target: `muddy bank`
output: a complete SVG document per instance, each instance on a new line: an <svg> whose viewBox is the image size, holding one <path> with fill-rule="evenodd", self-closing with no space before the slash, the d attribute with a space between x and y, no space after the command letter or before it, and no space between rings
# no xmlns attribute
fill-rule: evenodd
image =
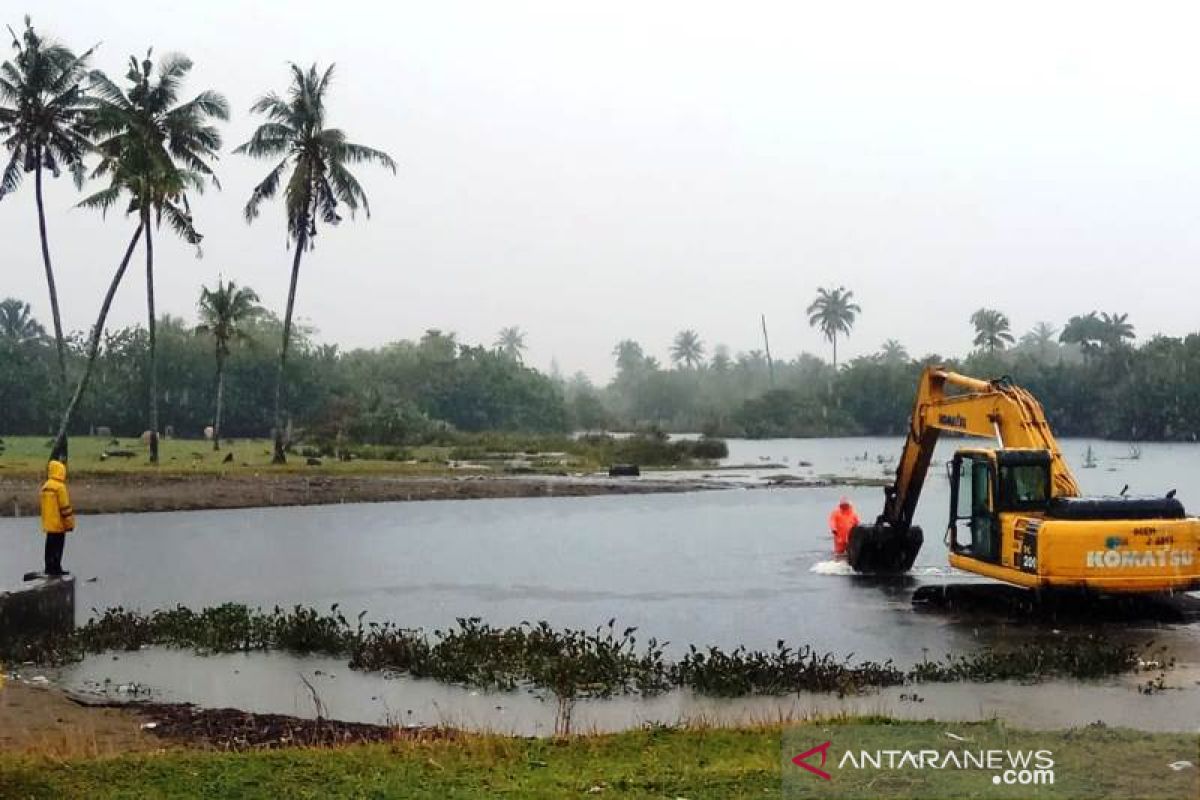
<svg viewBox="0 0 1200 800"><path fill-rule="evenodd" d="M412 739L445 738L454 734L448 729L404 727L322 719L310 719L281 714L253 713L231 708L208 709L180 703L114 703L62 691L56 687L13 680L0 689L0 752L33 753L63 757L95 756L160 750L168 745L232 751L302 747L322 747Z"/></svg>
<svg viewBox="0 0 1200 800"><path fill-rule="evenodd" d="M329 747L354 744L388 742L404 739L419 739L446 738L452 735L451 730L393 726L333 720L321 718L312 719L280 714L254 713L232 708L207 709L188 704L144 703L125 708L145 720L142 725L160 739L184 746L233 751L272 749L287 747Z"/></svg>
<svg viewBox="0 0 1200 800"><path fill-rule="evenodd" d="M164 743L142 727L146 720L133 709L126 707L88 708L72 701L62 692L51 687L11 680L0 691L0 752L34 752L64 757L91 756L160 749Z"/></svg>
<svg viewBox="0 0 1200 800"><path fill-rule="evenodd" d="M346 503L561 496L585 496L682 492L722 487L720 483L703 480L677 480L586 478L547 476L514 478L494 476L442 477L259 475L135 475L89 476L70 482L74 508L85 514L318 505ZM0 514L7 516L28 516L38 514L37 479L0 478Z"/></svg>

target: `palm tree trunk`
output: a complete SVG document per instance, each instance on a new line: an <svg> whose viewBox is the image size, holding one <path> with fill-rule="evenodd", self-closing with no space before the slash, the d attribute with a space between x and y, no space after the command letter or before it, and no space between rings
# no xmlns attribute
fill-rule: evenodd
<svg viewBox="0 0 1200 800"><path fill-rule="evenodd" d="M837 338L835 333L831 340L832 341L833 355L833 368L836 375L837 368Z"/></svg>
<svg viewBox="0 0 1200 800"><path fill-rule="evenodd" d="M65 345L56 285L50 255L44 209L43 188L41 159L39 157L35 172L35 189L42 257L44 265L49 294L54 329L58 363L59 393L59 402L65 406L68 399L68 391L66 371ZM65 436L62 442L62 454L65 460L67 456L68 444Z"/></svg>
<svg viewBox="0 0 1200 800"><path fill-rule="evenodd" d="M68 427L85 391L97 358L106 319L117 290L122 280L142 232L143 225L139 224L115 273L105 296L95 325L92 330L83 374L80 377L73 394L64 411L51 452L51 459L65 460L67 456L65 445Z"/></svg>
<svg viewBox="0 0 1200 800"><path fill-rule="evenodd" d="M149 408L149 459L152 466L159 463L158 421L157 359L156 348L156 321L153 270L153 240L149 214L149 210L145 208L142 212L142 226L145 231L146 259L146 277L148 316L149 362L150 403Z"/></svg>
<svg viewBox="0 0 1200 800"><path fill-rule="evenodd" d="M216 405L213 430L213 451L219 451L219 446L221 431L221 424L223 400L224 380L224 358L221 352L221 347L218 342L216 358L217 370Z"/></svg>
<svg viewBox="0 0 1200 800"><path fill-rule="evenodd" d="M286 456L284 450L284 431L282 407L282 394L287 354L290 340L295 296L301 259L307 237L302 233L297 240L291 275L283 329L282 343L277 373L274 402L274 423L275 427L273 464L286 464Z"/></svg>

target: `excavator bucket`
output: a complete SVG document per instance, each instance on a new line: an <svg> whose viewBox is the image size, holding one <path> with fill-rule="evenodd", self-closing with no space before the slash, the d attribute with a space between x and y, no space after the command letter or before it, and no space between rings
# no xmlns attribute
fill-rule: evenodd
<svg viewBox="0 0 1200 800"><path fill-rule="evenodd" d="M897 528L882 522L871 525L856 526L852 529L847 548L848 563L856 572L882 574L897 574L907 572L912 566L923 543L923 533L920 527L913 526L906 529Z"/></svg>

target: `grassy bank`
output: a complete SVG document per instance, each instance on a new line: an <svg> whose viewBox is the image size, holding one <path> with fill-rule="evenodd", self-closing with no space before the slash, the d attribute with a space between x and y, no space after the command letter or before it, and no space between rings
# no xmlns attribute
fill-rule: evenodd
<svg viewBox="0 0 1200 800"><path fill-rule="evenodd" d="M213 451L211 441L164 439L160 441L160 466L149 465L148 446L139 439L77 436L70 439L70 469L72 477L149 475L154 474L253 474L265 471L357 475L384 474L443 474L450 471L447 455L450 448L428 448L418 452L395 453L409 457L402 460L382 457L393 453L371 453L379 457L367 457L346 461L322 458L320 468L308 465L306 457L296 453L285 466L271 466L271 442L265 439L244 439L222 444L221 451ZM3 437L4 450L0 453L0 476L43 476L49 452L48 439L40 437ZM224 461L232 453L232 461Z"/></svg>
<svg viewBox="0 0 1200 800"><path fill-rule="evenodd" d="M156 468L149 463L148 446L139 439L81 436L70 438L70 468L74 477L195 474L226 475L288 474L375 475L520 474L555 474L593 471L617 463L632 463L655 469L709 464L726 453L723 441L675 442L654 434L618 439L608 436L527 435L498 433L452 434L439 442L410 447L365 445L346 445L336 450L329 445L297 444L285 466L271 465L272 443L265 439L246 439L223 442L221 451L213 451L211 441L166 439L160 441L160 464ZM0 438L0 477L36 477L44 474L50 442L43 437L13 436Z"/></svg>
<svg viewBox="0 0 1200 800"><path fill-rule="evenodd" d="M288 797L523 798L601 797L690 798L779 797L783 790L783 727L734 729L650 729L614 735L535 740L473 735L326 750L304 749L228 754L179 750L106 759L57 760L35 756L0 756L0 798ZM1190 776L1172 777L1165 764L1182 757L1196 758L1196 737L1091 727L1063 735L1004 729L1004 735L1022 747L1053 746L1057 770L1086 775L1088 795L1140 797L1166 773L1168 779L1183 786ZM873 746L898 748L922 738L947 746L944 723L907 724L892 731L889 720L848 720L873 726ZM888 797L922 797L923 778L909 774L888 785ZM957 734L971 739L985 733L988 723L952 725ZM822 726L822 732L839 742L838 721ZM868 777L838 774L847 787ZM1121 770L1095 770L1104 764L1121 764ZM869 786L856 786L861 795Z"/></svg>
<svg viewBox="0 0 1200 800"><path fill-rule="evenodd" d="M558 798L584 795L593 787L605 787L604 794L643 797L725 798L779 792L779 731L765 729L754 731L644 732L561 741L472 736L453 741L409 742L321 751L308 749L238 754L172 752L165 755L65 762L28 758L0 757L0 798L227 797L381 797L439 798L504 796Z"/></svg>

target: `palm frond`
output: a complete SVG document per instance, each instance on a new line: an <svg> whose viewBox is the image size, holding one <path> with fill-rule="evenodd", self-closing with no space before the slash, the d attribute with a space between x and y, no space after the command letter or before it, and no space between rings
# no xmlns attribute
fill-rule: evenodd
<svg viewBox="0 0 1200 800"><path fill-rule="evenodd" d="M259 214L259 207L263 200L273 198L276 194L282 173L288 165L288 160L286 159L277 164L253 190L251 196L244 209L244 216L247 222L253 221Z"/></svg>
<svg viewBox="0 0 1200 800"><path fill-rule="evenodd" d="M106 74L99 70L94 70L89 74L90 90L93 96L104 103L124 111L130 111L131 103L125 92L112 81Z"/></svg>
<svg viewBox="0 0 1200 800"><path fill-rule="evenodd" d="M336 162L330 166L329 179L336 195L341 202L345 203L350 210L352 218L360 207L369 219L371 211L368 199L357 179L341 164Z"/></svg>
<svg viewBox="0 0 1200 800"><path fill-rule="evenodd" d="M12 151L11 157L4 171L0 177L0 200L17 189L21 183L24 172L23 165L24 156L21 148L17 148Z"/></svg>
<svg viewBox="0 0 1200 800"><path fill-rule="evenodd" d="M377 163L389 169L395 174L397 170L397 165L387 153L373 148L347 142L342 142L335 151L340 160L344 160L353 163Z"/></svg>
<svg viewBox="0 0 1200 800"><path fill-rule="evenodd" d="M193 219L189 210L169 201L165 201L158 205L160 220L165 218L174 232L190 244L196 246L199 254L199 246L203 236L195 229Z"/></svg>
<svg viewBox="0 0 1200 800"><path fill-rule="evenodd" d="M95 210L99 210L105 214L117 201L121 197L122 191L122 187L114 185L106 188L86 197L77 203L77 207Z"/></svg>
<svg viewBox="0 0 1200 800"><path fill-rule="evenodd" d="M215 91L207 90L199 94L190 101L176 107L169 112L168 117L175 116L195 116L199 118L207 117L225 121L229 120L230 108L227 99L221 94Z"/></svg>

